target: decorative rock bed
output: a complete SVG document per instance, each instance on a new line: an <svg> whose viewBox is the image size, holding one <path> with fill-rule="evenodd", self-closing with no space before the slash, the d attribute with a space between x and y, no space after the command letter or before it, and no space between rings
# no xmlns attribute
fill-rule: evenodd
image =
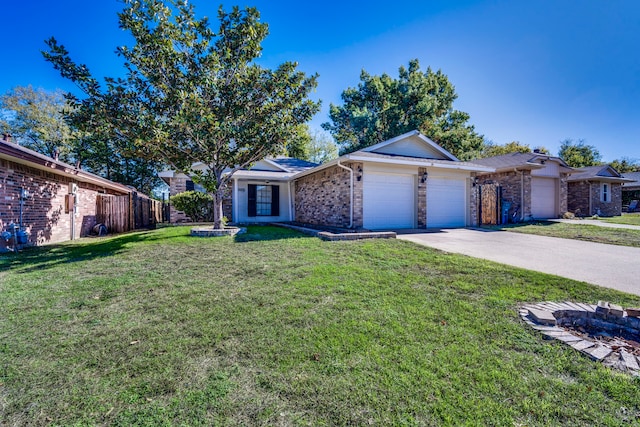
<svg viewBox="0 0 640 427"><path fill-rule="evenodd" d="M601 301L596 305L568 302L547 302L523 305L520 311L520 317L533 328L541 332L546 339L555 339L563 342L593 359L606 365L629 373L636 376L640 376L640 316L640 311L636 309L623 310L620 306Z"/></svg>
<svg viewBox="0 0 640 427"><path fill-rule="evenodd" d="M231 236L246 232L246 228L234 227L226 227L223 229L215 229L212 227L195 227L190 230L190 236L201 237L208 237Z"/></svg>

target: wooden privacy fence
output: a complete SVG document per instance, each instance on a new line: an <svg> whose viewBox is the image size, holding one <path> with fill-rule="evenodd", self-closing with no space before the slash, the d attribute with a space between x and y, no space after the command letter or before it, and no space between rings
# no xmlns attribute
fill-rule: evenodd
<svg viewBox="0 0 640 427"><path fill-rule="evenodd" d="M96 221L105 225L110 233L117 233L152 227L157 223L163 222L163 203L145 196L141 196L136 193L132 193L128 195L118 196L113 195L99 194L96 201Z"/></svg>
<svg viewBox="0 0 640 427"><path fill-rule="evenodd" d="M501 189L500 185L491 183L478 186L479 196L480 201L479 206L479 213L480 225L494 225L501 224Z"/></svg>

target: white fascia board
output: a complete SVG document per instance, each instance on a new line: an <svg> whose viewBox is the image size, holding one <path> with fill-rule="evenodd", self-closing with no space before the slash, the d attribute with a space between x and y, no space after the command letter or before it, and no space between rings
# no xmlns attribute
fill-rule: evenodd
<svg viewBox="0 0 640 427"><path fill-rule="evenodd" d="M290 170L277 163L270 159L266 158L265 158L261 160L264 161L281 170L285 172L291 172Z"/></svg>
<svg viewBox="0 0 640 427"><path fill-rule="evenodd" d="M457 170L462 170L476 172L495 172L494 168L476 165L463 164L454 161L450 164L445 164L426 160L418 161L399 159L377 158L353 156L348 155L344 156L350 160L359 161L381 163L405 165L424 167L429 167L446 169Z"/></svg>

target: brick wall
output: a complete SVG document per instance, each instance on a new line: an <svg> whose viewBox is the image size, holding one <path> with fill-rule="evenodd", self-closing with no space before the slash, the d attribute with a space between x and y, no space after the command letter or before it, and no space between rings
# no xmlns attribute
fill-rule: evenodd
<svg viewBox="0 0 640 427"><path fill-rule="evenodd" d="M617 183L610 183L610 202L602 202L601 199L602 186L600 182L593 182L579 181L568 183L568 211L575 213L578 216L590 216L598 214L602 216L618 216L622 214L622 185ZM589 200L591 200L591 209L589 206Z"/></svg>
<svg viewBox="0 0 640 427"><path fill-rule="evenodd" d="M0 230L4 231L10 222L18 223L20 216L20 191L22 187L30 194L23 204L23 224L25 229L29 234L29 244L36 245L61 242L71 239L71 213L65 211L66 204L65 197L68 193L69 182L75 182L72 178L66 177L6 160L0 158ZM103 189L90 184L78 182L77 202L78 214L74 218L75 238L90 234L95 223L96 203L97 193ZM6 249L6 243L0 238L0 250Z"/></svg>
<svg viewBox="0 0 640 427"><path fill-rule="evenodd" d="M512 202L513 210L519 207L521 217L528 218L531 216L531 175L529 170L523 171L513 171L498 173L478 175L478 184L499 183L502 187L502 199ZM522 191L523 185L524 182L524 191Z"/></svg>
<svg viewBox="0 0 640 427"><path fill-rule="evenodd" d="M295 221L303 223L347 228L349 226L350 214L350 172L337 166L333 166L295 180ZM360 229L363 225L363 196L362 163L351 162L343 165L354 170L354 199L353 226Z"/></svg>

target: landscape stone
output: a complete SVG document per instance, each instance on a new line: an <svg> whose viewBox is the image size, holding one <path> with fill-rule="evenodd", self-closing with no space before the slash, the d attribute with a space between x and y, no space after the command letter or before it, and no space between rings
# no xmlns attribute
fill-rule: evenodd
<svg viewBox="0 0 640 427"><path fill-rule="evenodd" d="M595 346L595 343L590 341L585 340L581 340L579 341L571 342L568 344L574 348L574 349L579 350L584 350L591 347Z"/></svg>
<svg viewBox="0 0 640 427"><path fill-rule="evenodd" d="M629 353L624 350L621 350L620 353L623 360L627 368L633 370L640 370L640 365L639 367L638 362L635 356Z"/></svg>
<svg viewBox="0 0 640 427"><path fill-rule="evenodd" d="M553 313L547 310L541 310L534 308L530 308L529 311L530 316L538 323L546 325L556 325L556 319L553 315Z"/></svg>
<svg viewBox="0 0 640 427"><path fill-rule="evenodd" d="M609 314L617 317L621 317L624 315L624 311L622 307L619 305L609 303Z"/></svg>
<svg viewBox="0 0 640 427"><path fill-rule="evenodd" d="M595 311L599 314L604 315L608 314L610 310L609 305L609 303L605 301L598 301L598 303Z"/></svg>
<svg viewBox="0 0 640 427"><path fill-rule="evenodd" d="M566 343L583 341L582 340L582 338L575 336L571 334L567 333L568 334L558 336L555 338Z"/></svg>
<svg viewBox="0 0 640 427"><path fill-rule="evenodd" d="M635 317L640 317L640 308L627 308L626 311L628 316Z"/></svg>
<svg viewBox="0 0 640 427"><path fill-rule="evenodd" d="M583 351L595 360L601 361L612 353L612 349L602 346L598 345L598 346L584 350Z"/></svg>

